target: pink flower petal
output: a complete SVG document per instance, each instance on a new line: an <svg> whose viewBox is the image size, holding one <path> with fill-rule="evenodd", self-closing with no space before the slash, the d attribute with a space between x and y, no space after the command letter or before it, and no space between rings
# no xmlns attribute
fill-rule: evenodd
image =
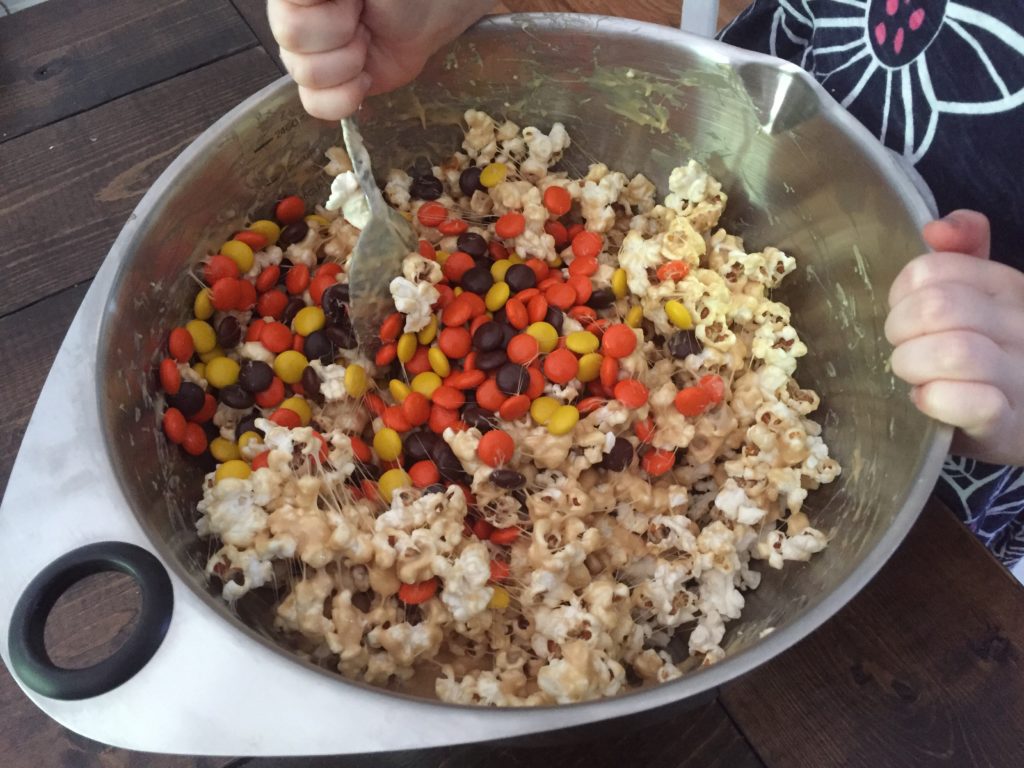
<svg viewBox="0 0 1024 768"><path fill-rule="evenodd" d="M889 16L892 16L896 14L899 5L898 0L887 0L886 7L886 11Z"/></svg>
<svg viewBox="0 0 1024 768"><path fill-rule="evenodd" d="M911 30L916 31L921 27L925 19L926 11L922 8L918 8L917 10L913 11L909 18L909 26Z"/></svg>
<svg viewBox="0 0 1024 768"><path fill-rule="evenodd" d="M893 43L893 47L896 54L900 54L904 43L904 31L901 26L897 31L894 37Z"/></svg>
<svg viewBox="0 0 1024 768"><path fill-rule="evenodd" d="M883 46L887 38L887 30L884 22L879 22L874 29L874 34L878 45Z"/></svg>

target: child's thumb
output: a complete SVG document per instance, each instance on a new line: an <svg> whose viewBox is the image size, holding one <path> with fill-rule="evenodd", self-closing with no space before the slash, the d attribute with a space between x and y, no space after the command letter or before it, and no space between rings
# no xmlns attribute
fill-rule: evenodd
<svg viewBox="0 0 1024 768"><path fill-rule="evenodd" d="M923 236L928 245L936 251L961 253L987 260L990 254L990 226L987 217L978 212L969 210L957 210L936 221L931 222L924 227Z"/></svg>

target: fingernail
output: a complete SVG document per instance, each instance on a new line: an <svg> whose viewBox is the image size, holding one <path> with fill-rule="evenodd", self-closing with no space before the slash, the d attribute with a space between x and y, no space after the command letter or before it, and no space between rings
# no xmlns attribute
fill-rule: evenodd
<svg viewBox="0 0 1024 768"><path fill-rule="evenodd" d="M367 92L372 84L372 76L368 73L364 72L359 75L359 83L364 93Z"/></svg>

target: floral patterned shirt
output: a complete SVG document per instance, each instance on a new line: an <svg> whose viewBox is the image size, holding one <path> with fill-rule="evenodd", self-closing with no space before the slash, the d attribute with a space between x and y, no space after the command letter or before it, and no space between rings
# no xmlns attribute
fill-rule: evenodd
<svg viewBox="0 0 1024 768"><path fill-rule="evenodd" d="M1024 270L1024 177L1019 159L1024 120L1024 0L756 0L719 35L725 42L777 56L801 65L887 146L908 158L931 188L941 214L966 207L986 213L993 225L992 258ZM1024 558L1024 468L1000 467L957 457L947 458L937 492L961 517L967 526L1008 566Z"/></svg>

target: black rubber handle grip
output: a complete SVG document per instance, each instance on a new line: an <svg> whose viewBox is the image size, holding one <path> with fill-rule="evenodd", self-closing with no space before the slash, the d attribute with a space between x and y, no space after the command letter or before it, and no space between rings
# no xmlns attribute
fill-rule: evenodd
<svg viewBox="0 0 1024 768"><path fill-rule="evenodd" d="M9 631L9 651L13 670L26 686L47 697L65 700L83 699L106 693L130 679L152 658L167 632L173 609L173 589L165 568L155 556L138 546L122 542L101 542L76 549L55 560L36 576L22 594L12 615ZM105 660L84 669L65 669L53 663L45 647L44 632L48 615L59 598L73 584L92 574L112 571L126 573L137 582L141 591L141 611L135 628L123 645Z"/></svg>

